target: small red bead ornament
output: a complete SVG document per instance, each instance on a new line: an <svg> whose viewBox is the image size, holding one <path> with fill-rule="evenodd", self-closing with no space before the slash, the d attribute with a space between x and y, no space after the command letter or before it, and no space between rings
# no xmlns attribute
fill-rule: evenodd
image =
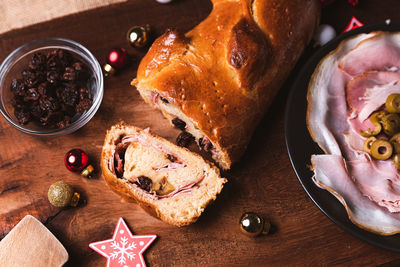
<svg viewBox="0 0 400 267"><path fill-rule="evenodd" d="M129 60L128 54L126 50L123 48L114 48L108 53L107 62L113 67L117 69L121 69L126 66Z"/></svg>
<svg viewBox="0 0 400 267"><path fill-rule="evenodd" d="M66 153L64 160L65 165L68 170L72 172L80 172L81 175L87 178L91 178L92 174L93 174L94 170L93 166L89 164L89 159L87 155L83 150L79 149L73 149Z"/></svg>
<svg viewBox="0 0 400 267"><path fill-rule="evenodd" d="M105 71L105 76L107 76L115 74L117 70L124 68L128 63L129 61L129 56L127 52L124 48L115 48L110 51L109 52L107 58L107 62L108 63L103 66L104 73Z"/></svg>
<svg viewBox="0 0 400 267"><path fill-rule="evenodd" d="M115 74L117 70L124 68L128 63L129 61L129 56L127 52L124 48L113 48L108 54L107 58L107 62L108 63L103 66L104 73L105 71L105 76L111 75Z"/></svg>
<svg viewBox="0 0 400 267"><path fill-rule="evenodd" d="M353 7L357 5L359 2L358 0L348 0L348 3L352 5Z"/></svg>

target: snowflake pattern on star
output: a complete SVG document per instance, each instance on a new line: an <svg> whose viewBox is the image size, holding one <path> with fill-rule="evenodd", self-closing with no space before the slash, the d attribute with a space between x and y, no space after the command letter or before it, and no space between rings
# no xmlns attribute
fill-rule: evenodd
<svg viewBox="0 0 400 267"><path fill-rule="evenodd" d="M142 254L152 242L156 239L157 235L133 235L122 218L119 219L119 220L112 239L92 243L88 246L103 256L107 258L107 267L131 267L129 266L138 267L145 267L146 265Z"/></svg>
<svg viewBox="0 0 400 267"><path fill-rule="evenodd" d="M121 265L126 263L125 253L129 260L133 260L136 254L133 252L137 245L133 242L126 247L125 247L128 243L128 238L122 236L120 242L113 241L111 244L111 248L115 249L110 255L112 259L116 259L120 254L120 258L119 256L118 261ZM132 249L132 252L128 251Z"/></svg>

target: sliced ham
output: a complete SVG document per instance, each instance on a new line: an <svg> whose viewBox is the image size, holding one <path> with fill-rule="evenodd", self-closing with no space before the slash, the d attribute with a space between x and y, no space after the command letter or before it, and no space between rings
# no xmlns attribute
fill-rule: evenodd
<svg viewBox="0 0 400 267"><path fill-rule="evenodd" d="M386 71L367 71L352 79L347 83L346 88L346 101L352 112L360 113L361 110L368 104L369 104L367 100L377 94L378 89L383 89L385 92L386 85L394 81L400 80L400 73L396 72ZM379 107L382 103L382 100L379 101Z"/></svg>
<svg viewBox="0 0 400 267"><path fill-rule="evenodd" d="M384 105L387 98L390 94L396 93L400 93L400 85L398 80L397 80L385 85L377 85L371 88L367 88L365 91L364 98L360 101L364 101L364 105L358 114L358 119L362 122L366 120L372 113L380 108Z"/></svg>
<svg viewBox="0 0 400 267"><path fill-rule="evenodd" d="M360 227L367 230L384 235L393 234L400 232L400 213L390 213L387 209L380 206L362 193L356 183L351 178L345 162L342 157L335 155L313 155L311 160L315 174L314 179L317 185L327 190L339 199L339 200L345 207L351 221Z"/></svg>
<svg viewBox="0 0 400 267"><path fill-rule="evenodd" d="M174 162L183 166L185 165L185 162L176 155L175 156L175 152L171 151L164 146L163 147L162 143L152 141L147 134L143 134L141 135L128 135L123 137L122 139L122 143L125 144L129 144L133 142L136 142L141 144L145 146L151 146L157 150L158 150L163 153L168 154L174 157L175 158ZM148 132L148 129L143 130ZM177 164L171 166L177 167L176 166L176 165Z"/></svg>
<svg viewBox="0 0 400 267"><path fill-rule="evenodd" d="M339 68L353 77L360 75L364 72L370 70L395 70L400 68L400 35L396 34L389 34L382 32L378 32L377 34L358 43L355 47L348 51L346 53L340 60L339 64Z"/></svg>
<svg viewBox="0 0 400 267"><path fill-rule="evenodd" d="M345 207L350 219L357 225L364 229L384 235L391 235L400 232L400 175L391 160L382 161L371 159L370 155L361 150L365 139L358 133L362 129L374 128L368 117L375 111L382 108L388 95L400 92L400 72L398 72L400 63L400 46L393 42L400 44L400 34L379 33L363 34L356 36L341 43L338 48L323 59L317 67L310 82L308 96L307 124L312 137L324 151L326 155L313 155L311 159L314 172L314 181L318 186L327 190L338 198Z"/></svg>
<svg viewBox="0 0 400 267"><path fill-rule="evenodd" d="M400 93L400 85L399 81L400 77L400 73L396 73L383 71L381 72L373 71L369 71L349 81L346 88L346 99L351 111L351 114L348 119L348 123L350 124L353 131L357 133L369 129L373 129L374 125L368 119L372 113L381 108L390 94L396 93Z"/></svg>

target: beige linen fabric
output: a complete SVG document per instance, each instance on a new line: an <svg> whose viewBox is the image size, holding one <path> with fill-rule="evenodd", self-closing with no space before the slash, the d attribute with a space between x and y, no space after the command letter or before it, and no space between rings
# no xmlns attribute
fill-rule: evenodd
<svg viewBox="0 0 400 267"><path fill-rule="evenodd" d="M124 2L128 0L0 0L0 34L14 29L19 28L45 21L55 18L99 7L121 2Z"/></svg>

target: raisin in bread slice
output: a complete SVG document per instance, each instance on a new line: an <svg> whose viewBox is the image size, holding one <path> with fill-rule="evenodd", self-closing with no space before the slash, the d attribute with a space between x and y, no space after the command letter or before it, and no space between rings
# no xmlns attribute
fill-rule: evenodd
<svg viewBox="0 0 400 267"><path fill-rule="evenodd" d="M221 192L223 185L227 180L220 177L220 172L213 164L206 161L198 155L150 133L148 129L144 130L121 123L114 126L107 132L102 152L101 168L106 182L113 191L126 198L136 200L139 205L151 214L170 224L182 226L195 222L202 213L207 205Z"/></svg>

